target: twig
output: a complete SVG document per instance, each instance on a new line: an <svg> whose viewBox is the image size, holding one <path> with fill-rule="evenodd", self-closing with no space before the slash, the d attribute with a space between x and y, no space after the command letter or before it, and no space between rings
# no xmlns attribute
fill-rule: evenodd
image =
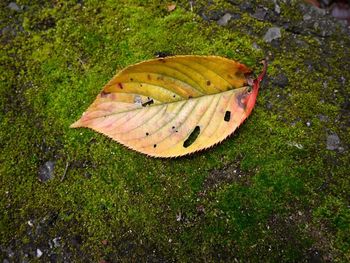
<svg viewBox="0 0 350 263"><path fill-rule="evenodd" d="M188 2L190 3L190 7L192 13L193 11L193 1Z"/></svg>
<svg viewBox="0 0 350 263"><path fill-rule="evenodd" d="M65 178L70 164L68 160L66 163L65 169L60 181L61 181L62 183Z"/></svg>

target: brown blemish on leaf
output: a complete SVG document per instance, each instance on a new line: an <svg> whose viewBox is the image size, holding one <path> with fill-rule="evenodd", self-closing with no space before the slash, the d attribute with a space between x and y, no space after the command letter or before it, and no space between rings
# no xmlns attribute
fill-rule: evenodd
<svg viewBox="0 0 350 263"><path fill-rule="evenodd" d="M243 74L244 75L242 71L236 71L235 74L236 77L239 78L243 78Z"/></svg>
<svg viewBox="0 0 350 263"><path fill-rule="evenodd" d="M248 94L245 92L241 92L243 93L238 94L236 98L237 99L237 103L239 107L245 110L247 105L246 106L245 100L246 102L246 98Z"/></svg>
<svg viewBox="0 0 350 263"><path fill-rule="evenodd" d="M206 86L210 86L211 84L210 80L207 80L206 84L208 85Z"/></svg>
<svg viewBox="0 0 350 263"><path fill-rule="evenodd" d="M103 90L100 94L100 97L103 98L107 97L110 93L111 92L107 92Z"/></svg>
<svg viewBox="0 0 350 263"><path fill-rule="evenodd" d="M118 83L118 87L121 89L123 89L123 84L122 83Z"/></svg>

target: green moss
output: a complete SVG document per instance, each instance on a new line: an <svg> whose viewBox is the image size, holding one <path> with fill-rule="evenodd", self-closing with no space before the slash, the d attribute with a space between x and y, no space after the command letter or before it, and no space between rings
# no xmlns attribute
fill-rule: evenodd
<svg viewBox="0 0 350 263"><path fill-rule="evenodd" d="M218 10L240 13L239 5L233 5L225 1L215 1L207 7L207 1L196 1L192 12L188 1L178 1L175 12L168 12L163 1L126 1L88 1L78 4L74 1L57 1L43 4L21 1L18 5L27 5L25 11L7 15L5 8L0 11L3 22L11 24L14 18L18 26L16 34L7 33L2 36L3 47L0 52L0 68L5 74L0 75L0 175L0 241L1 257L6 257L5 249L10 247L19 259L28 245L32 246L31 256L36 247L47 248L54 238L59 237L61 245L54 250L60 260L67 254L74 261L99 260L124 261L142 258L185 262L190 261L228 261L249 259L253 261L304 261L310 258L310 250L315 249L322 255L341 261L349 260L349 211L347 202L350 188L347 176L350 161L348 156L349 130L344 127L346 96L349 92L349 87L340 83L342 78L349 79L349 60L338 63L339 55L324 56L320 48L327 49L329 53L349 55L347 38L340 40L335 36L326 40L323 48L314 36L304 35L297 36L305 45L296 44L294 34L283 28L279 49L261 39L272 23L258 20L246 13L223 28L212 21L204 21L198 14L202 9L206 12ZM153 159L129 150L101 135L88 130L68 128L92 102L105 83L119 70L126 66L153 57L159 50L177 54L221 55L244 62L258 73L261 69L260 59L270 55L269 77L262 87L253 114L233 136L209 150L179 159ZM39 167L49 160L55 161L54 178L44 184L38 180ZM282 17L291 23L303 17L294 2L293 9L281 3ZM327 135L334 132L340 136L344 151L330 151L326 149ZM231 180L215 178L215 184L208 184L208 178L217 171L224 173L229 166L234 166L237 173ZM283 89L272 81L281 72L288 78L288 84ZM272 9L272 1L255 1ZM46 251L42 259L48 261L49 257ZM68 172L63 176L68 163ZM261 48L255 49L253 42ZM308 60L314 63L310 68Z"/></svg>

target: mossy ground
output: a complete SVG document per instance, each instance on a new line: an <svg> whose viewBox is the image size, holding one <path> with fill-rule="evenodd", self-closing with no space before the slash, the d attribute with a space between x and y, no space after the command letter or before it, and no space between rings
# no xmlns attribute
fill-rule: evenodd
<svg viewBox="0 0 350 263"><path fill-rule="evenodd" d="M1 69L0 98L0 186L0 257L12 261L27 258L34 261L37 247L45 253L38 260L94 261L178 261L182 262L223 260L287 262L315 259L344 262L350 260L349 155L348 101L350 74L349 37L333 36L320 43L314 35L294 34L282 28L282 38L277 47L263 41L262 36L273 23L259 21L245 13L227 27L220 27L214 22L206 22L198 15L201 11L220 8L240 12L238 7L225 1L214 1L209 7L206 1L196 1L192 12L188 1L178 1L174 12L166 11L167 1L24 1L17 2L25 8L19 12L9 10L6 3L1 3L1 24L11 26L1 35L0 65ZM159 51L180 54L221 55L244 62L258 72L261 67L258 62L266 55L270 55L269 77L262 87L253 114L235 134L221 144L207 151L177 159L154 159L129 150L101 135L85 129L68 129L69 125L78 118L117 70L134 63L151 58ZM55 161L54 178L44 184L38 180L39 167L49 160ZM339 134L343 150L326 150L327 134ZM288 21L300 20L302 15L297 8L281 5L282 11ZM282 89L272 81L282 71L289 81ZM67 161L70 165L67 173L62 180ZM265 1L269 9L273 1ZM60 245L52 245L55 238Z"/></svg>

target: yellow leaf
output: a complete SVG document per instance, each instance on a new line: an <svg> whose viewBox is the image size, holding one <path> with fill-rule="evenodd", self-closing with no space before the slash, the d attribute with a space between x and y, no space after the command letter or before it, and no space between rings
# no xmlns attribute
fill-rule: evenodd
<svg viewBox="0 0 350 263"><path fill-rule="evenodd" d="M244 65L238 62L217 56L175 56L145 61L125 68L110 80L92 104L78 121L70 126L74 128L86 127L102 133L128 147L132 149L151 156L160 157L174 157L184 155L207 148L223 140L235 130L250 114L255 104L260 82L265 73L266 67L260 77L253 82L249 83L253 88L248 85L248 74L252 72Z"/></svg>

